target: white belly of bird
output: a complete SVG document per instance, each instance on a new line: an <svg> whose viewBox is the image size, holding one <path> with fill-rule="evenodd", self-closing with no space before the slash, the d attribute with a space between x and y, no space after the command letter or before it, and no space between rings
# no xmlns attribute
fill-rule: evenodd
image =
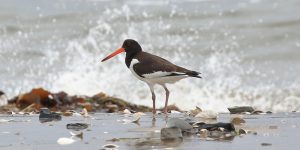
<svg viewBox="0 0 300 150"><path fill-rule="evenodd" d="M160 71L148 74L143 74L144 78L141 77L134 71L133 66L134 65L140 62L136 59L133 59L131 62L130 66L129 68L133 75L140 80L145 82L149 84L158 84L162 85L168 83L174 83L178 81L187 77L188 77L187 75L175 76L166 76L172 74L177 72L164 72Z"/></svg>

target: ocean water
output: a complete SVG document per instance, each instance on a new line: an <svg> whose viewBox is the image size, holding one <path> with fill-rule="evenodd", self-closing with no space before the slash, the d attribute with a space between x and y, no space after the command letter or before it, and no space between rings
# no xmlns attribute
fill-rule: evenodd
<svg viewBox="0 0 300 150"><path fill-rule="evenodd" d="M282 111L300 110L300 0L200 0L129 0L125 1L113 0L25 0L0 0L0 90L4 91L9 98L37 87L43 87L53 92L64 91L70 94L85 95L91 95L102 92L124 99L137 104L152 106L151 95L147 85L133 77L123 61L126 55L122 54L102 64L100 60L121 46L124 39L132 38L137 40L145 51L161 56L178 65L201 72L203 79L189 78L168 86L171 92L169 103L174 104L185 110L192 109L196 106L221 112L225 112L227 107L238 105L251 105L263 110ZM165 99L164 90L157 85L156 90L158 107L162 107Z"/></svg>

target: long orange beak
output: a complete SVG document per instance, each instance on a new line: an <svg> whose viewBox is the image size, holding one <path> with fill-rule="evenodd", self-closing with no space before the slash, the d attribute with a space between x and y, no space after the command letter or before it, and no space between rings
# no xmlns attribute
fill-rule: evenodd
<svg viewBox="0 0 300 150"><path fill-rule="evenodd" d="M118 49L114 52L102 60L101 62L103 62L115 56L120 53L125 52L125 49L124 48L120 48Z"/></svg>

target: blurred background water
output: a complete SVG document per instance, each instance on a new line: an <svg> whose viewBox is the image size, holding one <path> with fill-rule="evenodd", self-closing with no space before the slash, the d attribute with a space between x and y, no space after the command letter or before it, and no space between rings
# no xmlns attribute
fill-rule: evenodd
<svg viewBox="0 0 300 150"><path fill-rule="evenodd" d="M129 0L125 1L113 0L0 0L0 90L6 92L9 97L26 92L35 87L43 87L53 92L64 91L70 94L77 94L92 95L102 91L108 94L139 104L151 106L152 103L148 86L133 77L124 62L124 54L104 63L99 62L105 56L121 46L124 39L129 38L136 39L142 46L144 50L163 57L178 65L202 72L203 80L191 78L183 80L169 87L171 91L170 104L174 103L184 109L193 109L196 105L204 109L211 109L225 112L227 107L237 105L252 105L264 110L283 111L300 110L300 1L296 0L167 0ZM156 87L158 106L162 107L164 102L164 90L160 87Z"/></svg>

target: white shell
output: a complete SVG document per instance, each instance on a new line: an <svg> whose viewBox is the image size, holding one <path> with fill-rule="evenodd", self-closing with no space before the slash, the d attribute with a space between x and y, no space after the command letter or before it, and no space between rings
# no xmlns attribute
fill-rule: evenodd
<svg viewBox="0 0 300 150"><path fill-rule="evenodd" d="M219 114L213 111L203 111L199 113L194 117L198 118L209 119L217 119L218 116L217 115Z"/></svg>
<svg viewBox="0 0 300 150"><path fill-rule="evenodd" d="M62 137L64 138L59 138L57 141L58 144L63 145L67 145L71 144L75 142L75 140L71 138L66 138Z"/></svg>

